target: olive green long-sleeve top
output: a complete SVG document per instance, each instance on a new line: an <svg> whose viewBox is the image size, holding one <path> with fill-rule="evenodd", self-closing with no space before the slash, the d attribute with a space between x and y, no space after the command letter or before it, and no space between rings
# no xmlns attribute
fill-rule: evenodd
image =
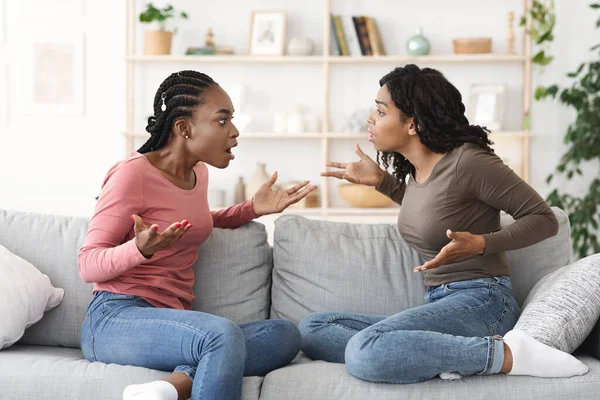
<svg viewBox="0 0 600 400"><path fill-rule="evenodd" d="M536 191L519 177L497 156L473 144L465 144L443 155L435 166L429 178L423 183L417 183L411 173L407 183L400 183L388 172L377 189L402 206L398 220L398 229L403 238L428 261L434 258L450 240L446 234L447 229L457 232L469 232L485 238L485 251L483 255L474 255L424 272L424 283L429 286L477 278L510 275L510 269L505 252L532 245L556 234L558 230L558 221L550 207ZM502 229L500 223L500 210L512 215L516 222Z"/></svg>

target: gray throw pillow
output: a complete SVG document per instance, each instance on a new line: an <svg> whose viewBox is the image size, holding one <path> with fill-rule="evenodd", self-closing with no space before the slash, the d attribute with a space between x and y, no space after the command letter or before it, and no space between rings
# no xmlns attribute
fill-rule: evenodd
<svg viewBox="0 0 600 400"><path fill-rule="evenodd" d="M600 253L585 258L562 268L542 278L534 287L529 294L523 305L523 311L514 329L522 330L541 342L562 351L572 353L585 339L589 335L600 315Z"/></svg>

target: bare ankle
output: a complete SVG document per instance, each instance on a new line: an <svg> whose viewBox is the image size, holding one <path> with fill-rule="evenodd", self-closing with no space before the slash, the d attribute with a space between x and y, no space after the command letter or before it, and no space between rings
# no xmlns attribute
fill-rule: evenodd
<svg viewBox="0 0 600 400"><path fill-rule="evenodd" d="M503 365L500 372L503 373L508 374L512 369L513 363L513 359L512 352L509 347L505 342L504 344L504 360Z"/></svg>
<svg viewBox="0 0 600 400"><path fill-rule="evenodd" d="M178 395L178 400L185 400L190 398L192 389L192 382L189 377L185 374L181 372L173 372L172 374L162 379L163 380L172 384L176 388Z"/></svg>

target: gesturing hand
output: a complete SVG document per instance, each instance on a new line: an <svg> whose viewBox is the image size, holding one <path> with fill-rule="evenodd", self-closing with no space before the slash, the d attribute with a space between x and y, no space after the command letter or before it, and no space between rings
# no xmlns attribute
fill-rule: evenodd
<svg viewBox="0 0 600 400"><path fill-rule="evenodd" d="M291 205L299 201L318 187L315 186L307 187L309 181L302 182L287 190L273 190L272 187L275 183L279 174L276 171L269 180L269 181L262 185L253 198L253 205L255 213L260 216L281 212Z"/></svg>
<svg viewBox="0 0 600 400"><path fill-rule="evenodd" d="M383 178L384 172L377 164L377 163L363 152L357 142L355 146L355 151L359 158L357 162L346 163L330 162L326 164L326 166L343 169L346 171L329 171L321 173L321 176L330 177L334 177L340 179L344 179L352 183L361 184L369 186L378 186Z"/></svg>
<svg viewBox="0 0 600 400"><path fill-rule="evenodd" d="M423 270L436 268L442 265L477 254L483 254L485 247L485 239L480 235L474 235L468 232L453 232L450 230L446 230L447 237L453 240L450 243L443 247L436 257L420 266L415 268L414 272L424 271Z"/></svg>
<svg viewBox="0 0 600 400"><path fill-rule="evenodd" d="M144 223L141 217L136 215L132 215L135 225L135 238L136 244L140 252L144 257L149 258L157 252L171 247L175 243L188 231L192 228L192 225L186 220L174 223L161 233L158 232L158 225L154 224L148 228Z"/></svg>

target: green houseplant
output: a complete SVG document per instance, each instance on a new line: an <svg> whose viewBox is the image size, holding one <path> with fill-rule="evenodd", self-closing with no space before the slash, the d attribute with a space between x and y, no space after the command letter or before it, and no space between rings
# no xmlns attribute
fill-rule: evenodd
<svg viewBox="0 0 600 400"><path fill-rule="evenodd" d="M600 252L600 241L598 237L598 231L600 224L600 43L591 48L593 56L590 60L579 65L577 70L566 75L573 80L571 87L559 88L557 84L546 87L539 86L535 92L535 99L540 100L549 97L556 98L557 94L560 102L575 109L576 113L575 121L568 127L563 142L568 146L554 172L547 177L547 183L551 185L555 175L560 174L570 180L576 176L583 177L582 164L590 163L593 169L598 164L598 169L592 172L592 180L586 192L580 196L565 193L562 188L554 188L547 198L549 204L560 207L568 213L571 225L573 249L576 255L580 257ZM532 19L532 38L537 45L553 40L554 15L553 0L548 7L539 1L535 0L530 11ZM541 65L548 65L553 59L542 49L534 57L532 61ZM594 3L589 6L593 9L600 9L600 3ZM537 19L539 31L533 35ZM597 19L596 28L600 27L600 18Z"/></svg>
<svg viewBox="0 0 600 400"><path fill-rule="evenodd" d="M144 55L161 55L170 54L173 31L167 30L167 24L172 21L177 17L184 19L188 18L187 13L183 12L177 13L172 5L170 4L163 8L156 8L152 3L148 3L145 11L140 14L139 18L140 22L150 24L154 23L158 24L159 30L145 30Z"/></svg>

